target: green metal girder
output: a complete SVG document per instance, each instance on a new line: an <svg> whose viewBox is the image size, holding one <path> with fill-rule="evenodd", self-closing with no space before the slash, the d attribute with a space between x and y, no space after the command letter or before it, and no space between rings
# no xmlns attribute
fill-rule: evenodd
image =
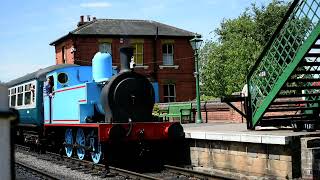
<svg viewBox="0 0 320 180"><path fill-rule="evenodd" d="M304 58L305 54L306 54L317 39L320 33L320 25L319 22L306 40L298 50L294 59L284 70L282 74L280 76L272 89L265 98L262 102L260 107L257 110L254 115L252 119L253 126L256 126L257 124L264 114L269 106L281 89L298 65L300 61Z"/></svg>

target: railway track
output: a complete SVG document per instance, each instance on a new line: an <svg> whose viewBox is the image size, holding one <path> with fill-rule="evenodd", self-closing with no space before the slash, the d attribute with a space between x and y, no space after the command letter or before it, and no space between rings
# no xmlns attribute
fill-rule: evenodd
<svg viewBox="0 0 320 180"><path fill-rule="evenodd" d="M49 152L45 154L39 154L35 152L31 152L30 148L20 145L16 145L16 150L23 153L26 153L30 155L35 156L40 159L52 162L71 169L88 174L89 174L103 178L117 178L122 177L125 179L133 179L150 180L173 179L186 179L186 180L190 179L195 180L199 179L212 180L223 179L227 179L227 178L211 174L204 173L183 168L168 165L164 165L162 170L159 172L141 173L128 170L111 166L109 166L107 170L103 164L95 164L90 161L75 159L77 158L68 158L55 153Z"/></svg>

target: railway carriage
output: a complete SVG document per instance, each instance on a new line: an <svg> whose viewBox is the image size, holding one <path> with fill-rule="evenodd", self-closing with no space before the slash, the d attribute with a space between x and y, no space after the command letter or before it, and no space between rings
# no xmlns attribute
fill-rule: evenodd
<svg viewBox="0 0 320 180"><path fill-rule="evenodd" d="M103 155L116 154L120 155L107 158L120 160L124 157L140 156L150 151L160 152L169 143L174 144L176 140L183 138L184 134L182 126L178 123L166 122L160 122L151 115L155 101L155 93L152 85L146 77L129 69L129 64L132 54L132 48L120 48L121 69L119 73L112 68L112 56L107 53L97 53L93 59L92 66L64 65L56 65L40 70L8 83L9 87L10 105L19 111L21 119L18 134L26 142L32 142L42 147L63 149L68 158L76 154L79 159L84 159L87 155L96 163L100 162ZM53 91L49 93L44 88L46 79L52 79Z"/></svg>

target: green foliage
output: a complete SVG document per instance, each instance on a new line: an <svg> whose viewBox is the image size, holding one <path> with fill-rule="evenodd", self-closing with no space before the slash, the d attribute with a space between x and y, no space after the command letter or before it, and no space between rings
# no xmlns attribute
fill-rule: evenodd
<svg viewBox="0 0 320 180"><path fill-rule="evenodd" d="M209 96L220 97L224 95L229 95L234 92L241 90L245 83L247 74L250 68L255 62L264 46L272 35L290 5L282 1L273 0L269 5L260 7L254 4L249 8L246 9L238 18L223 20L218 28L214 32L217 38L215 41L207 41L200 52L200 62L201 78L203 94Z"/></svg>
<svg viewBox="0 0 320 180"><path fill-rule="evenodd" d="M218 99L216 97L210 96L208 96L203 94L200 96L200 100L203 101L208 101Z"/></svg>
<svg viewBox="0 0 320 180"><path fill-rule="evenodd" d="M155 104L153 108L153 115L159 115L160 112L160 108L158 104Z"/></svg>

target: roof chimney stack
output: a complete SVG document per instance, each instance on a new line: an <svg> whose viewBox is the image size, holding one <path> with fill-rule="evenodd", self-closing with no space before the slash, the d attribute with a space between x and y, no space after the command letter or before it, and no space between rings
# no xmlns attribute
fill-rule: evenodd
<svg viewBox="0 0 320 180"><path fill-rule="evenodd" d="M80 21L79 21L77 26L79 27L85 24L84 20L84 16L82 14L80 17Z"/></svg>

